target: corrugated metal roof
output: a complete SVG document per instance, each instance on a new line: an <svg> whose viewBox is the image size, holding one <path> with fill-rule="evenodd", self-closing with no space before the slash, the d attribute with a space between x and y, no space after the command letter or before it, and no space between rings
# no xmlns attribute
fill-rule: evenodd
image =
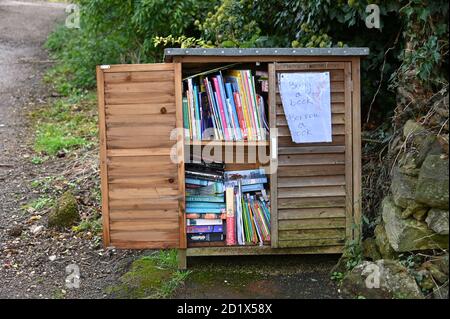
<svg viewBox="0 0 450 319"><path fill-rule="evenodd" d="M350 48L184 48L167 48L164 53L165 57L165 60L169 60L175 56L365 56L369 54L369 48L365 47L354 47Z"/></svg>

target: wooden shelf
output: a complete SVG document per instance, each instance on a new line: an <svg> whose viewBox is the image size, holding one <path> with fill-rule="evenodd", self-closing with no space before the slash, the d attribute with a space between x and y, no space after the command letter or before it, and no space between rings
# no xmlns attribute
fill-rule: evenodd
<svg viewBox="0 0 450 319"><path fill-rule="evenodd" d="M216 146L269 146L269 141L230 141L210 140L206 140L202 141L185 141L185 145L188 146L203 146L207 145Z"/></svg>

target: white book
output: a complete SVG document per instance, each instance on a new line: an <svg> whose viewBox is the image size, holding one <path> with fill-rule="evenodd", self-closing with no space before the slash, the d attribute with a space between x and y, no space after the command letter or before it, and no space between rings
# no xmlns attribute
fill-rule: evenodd
<svg viewBox="0 0 450 319"><path fill-rule="evenodd" d="M186 220L187 226L202 225L200 226L215 225L223 225L223 220L221 219L188 219Z"/></svg>

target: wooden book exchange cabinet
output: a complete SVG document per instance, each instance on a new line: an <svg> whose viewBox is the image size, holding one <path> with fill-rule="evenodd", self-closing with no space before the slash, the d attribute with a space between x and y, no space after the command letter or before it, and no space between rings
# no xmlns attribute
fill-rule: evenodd
<svg viewBox="0 0 450 319"><path fill-rule="evenodd" d="M360 109L360 59L369 53L368 48L312 48L190 49L165 49L165 63L126 65L102 65L97 68L100 139L100 156L104 245L125 249L161 249L176 248L179 252L179 268L186 268L187 256L301 254L341 253L347 239L359 239L361 216L361 140ZM276 173L267 176L270 199L270 242L264 245L227 246L210 243L188 243L186 235L185 197L185 153L190 148L203 147L206 143L186 140L182 130L172 130L183 127L183 79L192 75L231 64L236 68L265 71L268 76L267 106L269 129L278 128L278 137L259 142L216 142L235 153L245 152L248 146L264 147L270 158L269 166L277 165ZM320 72L329 71L332 124L332 142L322 143L297 144L292 141L279 94L277 72ZM225 163L225 169L239 170L258 167L258 163L234 163L231 159Z"/></svg>

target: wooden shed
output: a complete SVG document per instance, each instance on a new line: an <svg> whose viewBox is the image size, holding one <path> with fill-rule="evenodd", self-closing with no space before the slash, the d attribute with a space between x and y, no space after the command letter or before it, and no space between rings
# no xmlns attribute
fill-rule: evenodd
<svg viewBox="0 0 450 319"><path fill-rule="evenodd" d="M180 268L186 268L186 256L222 255L305 254L341 253L347 239L359 239L361 215L360 59L369 53L368 48L322 48L180 49L165 49L165 63L130 65L102 65L97 68L100 139L101 179L104 245L127 249L155 249L178 248ZM183 127L182 101L183 79L192 74L233 63L266 71L268 75L268 115L270 129L278 128L278 136L263 142L222 142L223 145L242 147L255 146L265 148L270 155L270 166L277 165L276 173L270 175L271 242L264 245L228 246L224 245L191 245L186 239L185 194L185 153L188 148L202 147L202 142L185 141L182 130L178 130L174 137L173 129ZM330 75L332 126L332 141L327 143L296 144L291 140L279 94L277 72L309 72L328 71ZM231 163L225 164L237 168L253 166Z"/></svg>

